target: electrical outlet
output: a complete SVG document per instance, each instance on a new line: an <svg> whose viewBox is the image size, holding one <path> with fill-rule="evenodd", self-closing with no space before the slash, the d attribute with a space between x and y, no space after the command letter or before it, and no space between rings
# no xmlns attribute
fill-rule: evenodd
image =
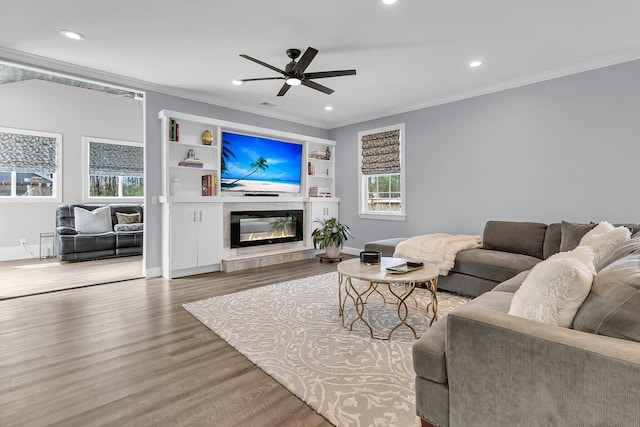
<svg viewBox="0 0 640 427"><path fill-rule="evenodd" d="M26 246L27 242L27 239L25 238L21 238L20 241L20 245L25 246Z"/></svg>

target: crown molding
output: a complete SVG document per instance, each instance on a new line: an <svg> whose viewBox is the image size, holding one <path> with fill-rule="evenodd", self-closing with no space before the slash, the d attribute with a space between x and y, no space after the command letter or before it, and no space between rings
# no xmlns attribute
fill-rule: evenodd
<svg viewBox="0 0 640 427"><path fill-rule="evenodd" d="M583 62L560 68L490 85L467 91L461 92L447 96L428 100L427 102L385 111L378 114L368 115L361 116L347 121L332 123L332 129L336 128L414 111L440 105L511 89L571 75L632 61L640 59L640 49L636 50L628 51L614 55Z"/></svg>
<svg viewBox="0 0 640 427"><path fill-rule="evenodd" d="M263 109L216 98L216 97L156 84L148 82L48 58L0 47L0 59L12 61L21 66L38 68L67 77L114 86L124 90L152 91L164 94L271 118L327 130L414 111L453 102L498 92L601 68L640 59L640 49L624 52L547 71L438 98L431 99L421 103L383 111L373 114L359 116L345 121L320 121L312 120L274 111L267 111Z"/></svg>
<svg viewBox="0 0 640 427"><path fill-rule="evenodd" d="M116 74L98 70L23 52L0 47L0 59L21 66L47 72L65 77L93 83L109 85L128 91L151 91L213 105L285 121L328 130L328 123L319 121L310 120L288 114L264 110L258 107L253 107L242 104L227 101L211 96L161 85Z"/></svg>

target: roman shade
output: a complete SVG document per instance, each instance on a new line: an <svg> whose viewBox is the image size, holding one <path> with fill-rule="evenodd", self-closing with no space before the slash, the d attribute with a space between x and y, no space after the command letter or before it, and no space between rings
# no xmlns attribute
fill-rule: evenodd
<svg viewBox="0 0 640 427"><path fill-rule="evenodd" d="M89 141L89 175L117 176L138 177L143 177L143 150L142 146L138 146L119 144L105 143Z"/></svg>
<svg viewBox="0 0 640 427"><path fill-rule="evenodd" d="M0 171L33 172L45 174L52 174L56 172L57 164L57 138L53 136L40 136L28 134L0 132Z"/></svg>
<svg viewBox="0 0 640 427"><path fill-rule="evenodd" d="M401 169L400 162L400 129L387 131L365 135L361 137L361 147L362 163L361 170L364 175L400 173Z"/></svg>

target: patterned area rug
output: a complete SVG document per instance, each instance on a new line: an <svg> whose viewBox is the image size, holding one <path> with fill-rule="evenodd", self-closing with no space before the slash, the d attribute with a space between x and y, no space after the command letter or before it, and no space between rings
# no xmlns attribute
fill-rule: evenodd
<svg viewBox="0 0 640 427"><path fill-rule="evenodd" d="M338 273L330 273L298 280L286 282L186 304L183 307L205 325L336 426L419 426L420 422L415 413L414 378L411 349L415 340L411 331L403 325L393 333L391 340L372 339L367 328L359 321L355 322L352 332L343 327L338 308ZM398 321L395 303L383 303L381 294L373 294L368 301L365 313L376 334L385 335ZM419 334L427 330L429 317L424 314L424 309L430 300L430 294L424 289L415 289L413 299L407 299L410 313L408 320ZM439 318L469 300L463 297L438 292ZM348 325L355 317L353 306L347 303L345 318Z"/></svg>

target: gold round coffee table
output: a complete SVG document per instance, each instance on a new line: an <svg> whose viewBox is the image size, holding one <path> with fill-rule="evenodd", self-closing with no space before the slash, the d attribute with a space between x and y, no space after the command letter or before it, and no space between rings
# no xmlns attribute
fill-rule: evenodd
<svg viewBox="0 0 640 427"><path fill-rule="evenodd" d="M379 338L374 335L373 329L369 323L363 316L369 296L375 292L383 296L377 288L381 285L386 286L391 294L395 297L397 305L397 311L399 323L392 328L385 339L390 339L393 332L404 324L413 332L415 339L419 338L414 328L406 322L409 311L406 300L413 292L417 284L424 283L431 295L431 301L426 308L426 316L431 311L433 316L429 323L429 327L437 318L437 284L439 271L437 267L432 265L426 265L405 273L390 273L385 269L406 263L406 259L389 257L382 257L380 264L367 264L361 263L359 258L350 259L342 262L337 266L339 274L339 313L342 318L342 325L351 330L355 322L359 320L368 327L372 338ZM353 302L356 314L356 318L347 326L345 322L344 310L348 300ZM358 279L368 282L369 286L359 290L353 285L352 279Z"/></svg>

